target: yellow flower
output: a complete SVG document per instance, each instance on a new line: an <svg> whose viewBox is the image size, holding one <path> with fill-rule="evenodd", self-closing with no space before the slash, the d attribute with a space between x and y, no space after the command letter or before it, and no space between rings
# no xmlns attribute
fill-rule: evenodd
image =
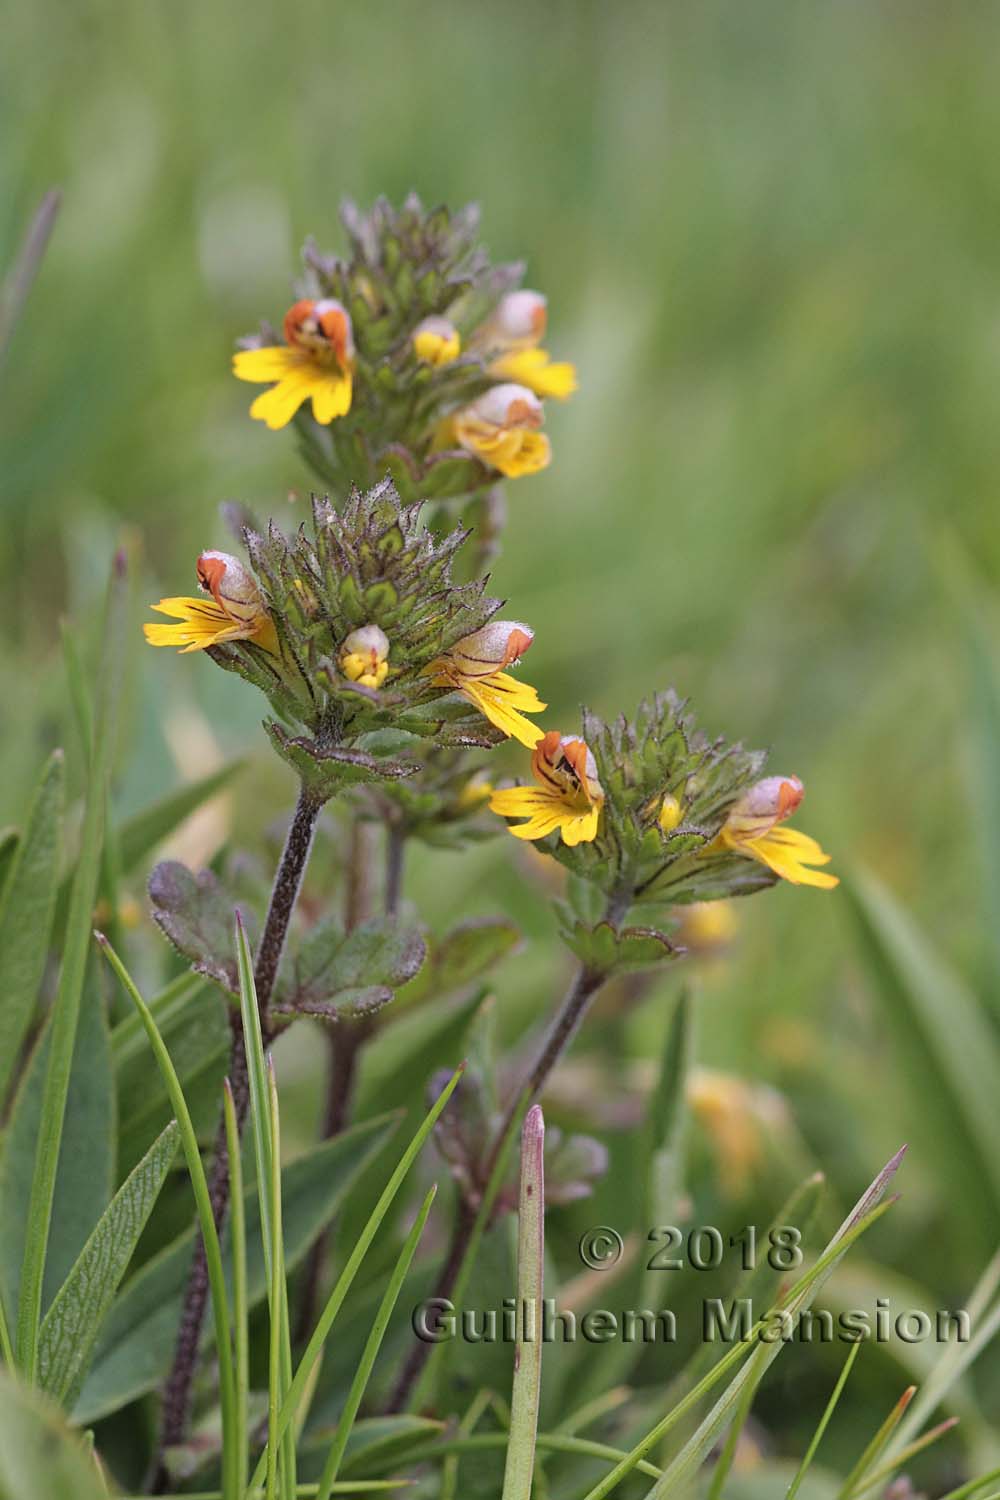
<svg viewBox="0 0 1000 1500"><path fill-rule="evenodd" d="M464 785L457 799L457 808L462 811L470 811L478 807L492 795L495 789L486 772L479 771L473 774Z"/></svg>
<svg viewBox="0 0 1000 1500"><path fill-rule="evenodd" d="M370 624L350 632L341 647L339 662L342 671L349 680L366 687L376 689L381 687L388 673L389 640L379 626Z"/></svg>
<svg viewBox="0 0 1000 1500"><path fill-rule="evenodd" d="M548 352L538 346L545 333L547 321L547 303L542 294L527 289L510 293L502 299L491 318L481 331L477 341L490 349L504 351L488 365L489 373L501 379L526 386L539 396L565 399L577 389L576 369L571 362L552 362Z"/></svg>
<svg viewBox="0 0 1000 1500"><path fill-rule="evenodd" d="M712 955L722 951L734 940L738 927L738 919L732 902L723 899L710 902L695 902L681 906L678 912L680 919L678 934L682 946L690 953Z"/></svg>
<svg viewBox="0 0 1000 1500"><path fill-rule="evenodd" d="M755 784L734 804L720 833L709 849L727 848L757 860L791 883L831 889L839 884L838 878L809 866L829 864L830 858L813 838L799 831L778 826L796 811L804 795L803 785L797 777L771 776Z"/></svg>
<svg viewBox="0 0 1000 1500"><path fill-rule="evenodd" d="M721 1187L727 1196L734 1197L747 1190L749 1179L764 1163L767 1129L784 1122L785 1114L781 1099L770 1090L756 1089L737 1076L713 1069L697 1067L690 1074L686 1090L687 1101L695 1118L708 1135L718 1163Z"/></svg>
<svg viewBox="0 0 1000 1500"><path fill-rule="evenodd" d="M458 331L450 321L440 316L429 316L422 321L414 331L412 338L415 355L421 362L437 367L453 362L461 353L461 341Z"/></svg>
<svg viewBox="0 0 1000 1500"><path fill-rule="evenodd" d="M447 423L446 440L455 442L507 477L512 478L540 471L549 464L551 457L550 440L539 430L543 420L542 406L535 394L524 385L505 383L491 388L469 406L454 414Z"/></svg>
<svg viewBox="0 0 1000 1500"><path fill-rule="evenodd" d="M426 670L437 686L450 688L461 693L494 725L529 748L533 748L543 732L523 715L544 711L546 705L539 700L536 690L505 672L504 668L515 665L532 644L534 632L521 622L494 621L460 641L431 663Z"/></svg>
<svg viewBox="0 0 1000 1500"><path fill-rule="evenodd" d="M532 773L538 785L504 789L494 793L489 804L492 811L509 818L522 817L528 820L509 829L515 837L531 840L541 839L559 828L564 843L570 846L591 841L596 837L604 796L593 755L583 740L576 736L563 737L554 729L541 738L532 753Z"/></svg>
<svg viewBox="0 0 1000 1500"><path fill-rule="evenodd" d="M278 654L278 642L274 626L256 581L237 558L220 551L206 551L197 560L198 583L210 598L188 597L165 598L151 608L179 620L181 624L148 623L143 626L146 641L153 646L178 646L184 654L230 641L250 640L273 654Z"/></svg>
<svg viewBox="0 0 1000 1500"><path fill-rule="evenodd" d="M233 371L239 379L255 383L275 382L268 391L257 397L250 407L250 416L264 421L273 431L288 425L302 404L311 397L314 419L325 425L346 414L351 407L354 353L351 318L341 303L333 299L314 300L306 299L296 302L286 314L283 325L287 344L240 351L233 357Z"/></svg>

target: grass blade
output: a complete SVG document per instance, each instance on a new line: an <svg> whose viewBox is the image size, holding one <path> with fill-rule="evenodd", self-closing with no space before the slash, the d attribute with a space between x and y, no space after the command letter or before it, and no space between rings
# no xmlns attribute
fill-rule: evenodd
<svg viewBox="0 0 1000 1500"><path fill-rule="evenodd" d="M329 1500L352 1428L387 1328L424 1228L437 1191L436 1183L426 1195L419 1214L404 1243L369 1334L342 1412L334 1439L320 1478L317 1494L319 1500Z"/></svg>
<svg viewBox="0 0 1000 1500"><path fill-rule="evenodd" d="M540 1393L543 1344L540 1335L544 1286L544 1120L541 1106L535 1104L529 1109L523 1126L518 1218L517 1301L518 1338L516 1342L509 1439L506 1456L502 1500L531 1500Z"/></svg>
<svg viewBox="0 0 1000 1500"><path fill-rule="evenodd" d="M20 840L0 900L0 1030L0 1104L4 1098L34 1011L37 993L47 959L57 891L64 795L65 769L63 753L57 749L47 761L30 806L24 831Z"/></svg>
<svg viewBox="0 0 1000 1500"><path fill-rule="evenodd" d="M883 1452L916 1393L916 1386L910 1386L904 1391L895 1405L865 1449L845 1481L837 1500L849 1500L857 1489L863 1477Z"/></svg>
<svg viewBox="0 0 1000 1500"><path fill-rule="evenodd" d="M904 1447L895 1458L889 1458L876 1468L872 1470L856 1488L855 1494L862 1494L880 1484L886 1483L896 1470L937 1441L948 1432L958 1425L959 1418L951 1417L940 1423L920 1438Z"/></svg>
<svg viewBox="0 0 1000 1500"><path fill-rule="evenodd" d="M269 1431L276 1431L278 1413L284 1392L282 1385L282 1363L283 1329L286 1325L281 1227L280 1126L277 1102L277 1092L272 1060L268 1058L268 1115L271 1169L269 1180L261 1180L261 1199L267 1193L269 1197L270 1282L269 1288L270 1340L269 1348L268 1417ZM267 1500L276 1500L279 1445L271 1444L268 1448L266 1490ZM283 1463L283 1494L288 1492L287 1474ZM281 1455L284 1460L285 1447L282 1443Z"/></svg>
<svg viewBox="0 0 1000 1500"><path fill-rule="evenodd" d="M994 1103L1000 1077L1000 1046L977 1001L929 945L906 912L877 880L868 874L856 876L846 889L862 950L892 1022L897 1048L908 1065L920 1107L915 1112L915 1126L924 1121L928 1151L946 1152L939 1160L951 1179L960 1172L973 1202L982 1203L984 1183L989 1189L988 1204L994 1226L1000 1223L1000 1119Z"/></svg>
<svg viewBox="0 0 1000 1500"><path fill-rule="evenodd" d="M794 1500L824 1435L862 1346L860 1340L851 1348L823 1414L799 1467L786 1494L785 1500Z"/></svg>
<svg viewBox="0 0 1000 1500"><path fill-rule="evenodd" d="M638 1461L697 1406L706 1393L733 1367L746 1359L776 1315L797 1317L852 1244L876 1222L895 1200L879 1202L902 1157L905 1147L894 1156L869 1187L812 1267L794 1283L779 1303L754 1324L746 1341L735 1346L648 1432L617 1467L589 1492L584 1500L603 1500L633 1469ZM749 1360L650 1492L650 1500L659 1500L675 1491L698 1467L730 1419L751 1374L757 1374L758 1382L765 1370L754 1371ZM781 1341L769 1345L767 1365L782 1351Z"/></svg>
<svg viewBox="0 0 1000 1500"><path fill-rule="evenodd" d="M223 1434L224 1495L236 1499L235 1449L232 1437L235 1427L236 1392L228 1304L219 1236L216 1229L207 1180L190 1114L171 1059L149 1010L120 959L100 933L97 940L141 1018L162 1074L175 1114L194 1195L205 1251L216 1336Z"/></svg>
<svg viewBox="0 0 1000 1500"><path fill-rule="evenodd" d="M456 1070L428 1113L394 1170L352 1251L345 1266L328 1299L306 1348L301 1357L286 1399L279 1414L277 1431L279 1440L295 1417L298 1406L307 1388L313 1366L320 1354L331 1328L381 1223L398 1192L408 1172L463 1074L464 1064ZM264 1469L265 1456L261 1455L250 1486L259 1486Z"/></svg>
<svg viewBox="0 0 1000 1500"><path fill-rule="evenodd" d="M113 569L106 612L94 749L89 770L80 855L72 889L59 984L52 1015L50 1049L44 1085L42 1114L28 1214L17 1318L17 1351L19 1363L29 1381L35 1380L43 1282L65 1109L90 940L91 921L99 879L107 787L111 766L115 712L121 679L120 660L125 630L126 587L124 554L117 555Z"/></svg>
<svg viewBox="0 0 1000 1500"><path fill-rule="evenodd" d="M249 1312L247 1274L246 1225L240 1135L230 1079L224 1081L224 1116L229 1167L230 1196L229 1231L232 1274L234 1367L235 1390L233 1443L236 1451L234 1483L237 1496L243 1496L247 1488L249 1461L248 1399L249 1395Z"/></svg>

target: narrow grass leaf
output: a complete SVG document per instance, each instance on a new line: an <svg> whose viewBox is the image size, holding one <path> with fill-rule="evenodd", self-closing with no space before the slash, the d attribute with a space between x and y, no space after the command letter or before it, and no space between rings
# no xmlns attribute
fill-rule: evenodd
<svg viewBox="0 0 1000 1500"><path fill-rule="evenodd" d="M191 1181L205 1252L218 1354L223 1436L224 1491L227 1496L235 1496L235 1451L232 1438L235 1427L236 1390L227 1295L219 1237L216 1229L207 1179L187 1105L169 1054L146 1005L118 956L102 937L97 935L104 953L142 1019L168 1089L179 1129L181 1142Z"/></svg>
<svg viewBox="0 0 1000 1500"><path fill-rule="evenodd" d="M308 1385L312 1369L321 1352L338 1313L362 1264L374 1237L416 1157L419 1153L462 1076L464 1069L464 1063L454 1073L414 1135L382 1192L337 1281L320 1315L315 1328L301 1357L286 1399L279 1414L277 1431L279 1440L295 1417ZM260 1484L265 1460L262 1454L251 1481L252 1487Z"/></svg>
<svg viewBox="0 0 1000 1500"><path fill-rule="evenodd" d="M107 790L112 757L117 698L122 678L120 663L124 643L126 598L124 554L119 554L113 567L106 611L93 751L89 771L80 853L70 899L59 983L52 1013L50 1054L47 1067L19 1293L17 1328L17 1359L30 1382L35 1379L43 1284L66 1102L90 940L91 920L99 879Z"/></svg>
<svg viewBox="0 0 1000 1500"><path fill-rule="evenodd" d="M39 1336L38 1377L40 1386L55 1400L70 1410L81 1387L102 1324L175 1157L179 1130L174 1122L168 1126L119 1189L98 1222L71 1271L44 1318Z"/></svg>
<svg viewBox="0 0 1000 1500"><path fill-rule="evenodd" d="M248 1483L249 1453L248 1404L249 1394L249 1310L247 1264L246 1227L240 1134L231 1084L228 1078L224 1081L223 1102L229 1172L229 1240L232 1269L232 1291L235 1394L233 1443L236 1451L235 1484L237 1495L244 1495Z"/></svg>
<svg viewBox="0 0 1000 1500"><path fill-rule="evenodd" d="M541 1107L535 1103L528 1111L523 1125L518 1215L517 1302L518 1337L515 1347L509 1442L506 1455L502 1500L531 1500L540 1395L543 1342L541 1336L544 1265L544 1120Z"/></svg>
<svg viewBox="0 0 1000 1500"><path fill-rule="evenodd" d="M854 1467L849 1473L839 1494L838 1500L851 1500L861 1481L882 1454L916 1392L916 1386L910 1386L903 1393L861 1455Z"/></svg>
<svg viewBox="0 0 1000 1500"><path fill-rule="evenodd" d="M982 1203L984 1185L988 1190L989 1220L1000 1226L1000 1115L993 1104L1000 1077L1000 1046L976 999L931 947L903 908L872 875L857 875L847 887L848 902L863 954L892 1024L900 1062L905 1061L913 1086L915 1129L924 1126L928 1150L943 1150L942 1165L950 1176L964 1171L975 1201Z"/></svg>
<svg viewBox="0 0 1000 1500"><path fill-rule="evenodd" d="M62 752L57 750L49 757L30 805L27 819L0 897L0 1105L4 1099L35 1008L37 993L47 959L57 891L64 800L65 764Z"/></svg>
<svg viewBox="0 0 1000 1500"><path fill-rule="evenodd" d="M683 1484L697 1469L730 1419L752 1372L755 1386L765 1370L752 1370L748 1357L766 1328L772 1327L775 1316L795 1320L852 1244L876 1222L895 1200L880 1201L904 1154L905 1147L894 1155L862 1196L815 1263L794 1283L780 1302L754 1324L747 1339L734 1347L648 1432L611 1474L586 1494L586 1500L603 1500L632 1470L638 1461L698 1405L705 1395L734 1365L747 1361L715 1406L667 1469L658 1485L650 1493L650 1500L663 1500L675 1484ZM781 1351L783 1343L779 1341L768 1347L768 1365Z"/></svg>
<svg viewBox="0 0 1000 1500"><path fill-rule="evenodd" d="M809 1469L838 1403L862 1346L860 1340L851 1348L820 1421L811 1439L804 1456L785 1496L785 1500L794 1500Z"/></svg>
<svg viewBox="0 0 1000 1500"><path fill-rule="evenodd" d="M319 1481L318 1500L329 1500L359 1408L387 1328L424 1229L437 1189L435 1184L426 1195L420 1211L404 1243L378 1310L362 1354L338 1424L337 1430Z"/></svg>

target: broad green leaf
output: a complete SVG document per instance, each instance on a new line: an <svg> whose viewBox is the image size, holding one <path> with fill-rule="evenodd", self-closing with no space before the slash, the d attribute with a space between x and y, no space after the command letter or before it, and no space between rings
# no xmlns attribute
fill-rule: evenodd
<svg viewBox="0 0 1000 1500"><path fill-rule="evenodd" d="M176 1154L179 1130L176 1122L171 1122L121 1187L102 1216L44 1318L39 1337L38 1372L40 1386L61 1405L72 1406L84 1378L93 1346Z"/></svg>
<svg viewBox="0 0 1000 1500"><path fill-rule="evenodd" d="M4 1370L0 1370L0 1500L107 1500L107 1494L93 1458L66 1424L59 1410L38 1392L28 1389Z"/></svg>
<svg viewBox="0 0 1000 1500"><path fill-rule="evenodd" d="M57 889L64 793L65 769L62 751L55 751L46 765L28 813L26 825L10 867L0 899L0 1104L4 1098L33 1014L37 992L46 962Z"/></svg>
<svg viewBox="0 0 1000 1500"><path fill-rule="evenodd" d="M42 1291L41 1309L44 1313L69 1273L107 1203L113 1187L115 1124L114 1090L107 1025L96 986L90 985L84 1000L74 1050L53 1203L53 1214ZM5 1308L17 1307L35 1155L43 1106L44 1081L51 1048L51 1027L48 1023L34 1049L14 1099L9 1126L5 1136L0 1181L0 1270Z"/></svg>
<svg viewBox="0 0 1000 1500"><path fill-rule="evenodd" d="M122 822L117 829L121 868L126 874L137 867L142 859L173 833L183 821L221 791L244 767L245 761L236 760L198 780L175 790Z"/></svg>
<svg viewBox="0 0 1000 1500"><path fill-rule="evenodd" d="M194 1244L195 1231L191 1228L151 1261L126 1285L105 1322L92 1366L74 1413L75 1420L85 1425L155 1388L164 1379L170 1367L185 1282ZM282 1188L286 1268L290 1270L302 1259L320 1230L337 1211L347 1191L396 1128L397 1120L383 1117L353 1128L307 1153L283 1169ZM247 1250L247 1298L251 1307L262 1301L267 1291L261 1237L259 1206L255 1187L250 1186L245 1195ZM230 1262L227 1240L224 1244L228 1277Z"/></svg>
<svg viewBox="0 0 1000 1500"><path fill-rule="evenodd" d="M205 975L234 996L238 993L237 967L232 948L233 895L213 871L204 870L196 874L178 861L165 861L155 867L148 883L154 919L165 935L197 973Z"/></svg>
<svg viewBox="0 0 1000 1500"><path fill-rule="evenodd" d="M317 924L294 954L276 994L275 1007L321 1011L327 1007L337 1010L362 1012L390 1001L395 990L413 978L422 965L427 948L419 932L394 918L380 917L362 922L345 935L339 923L332 921Z"/></svg>
<svg viewBox="0 0 1000 1500"><path fill-rule="evenodd" d="M992 1246L1000 1235L1000 1113L995 1106L1000 1087L1000 1044L977 999L945 963L888 890L869 874L859 874L845 886L847 903L877 995L892 1026L896 1072L909 1082L913 1116L908 1124L925 1151L936 1155L945 1180L951 1183L950 1203L976 1203L976 1220Z"/></svg>

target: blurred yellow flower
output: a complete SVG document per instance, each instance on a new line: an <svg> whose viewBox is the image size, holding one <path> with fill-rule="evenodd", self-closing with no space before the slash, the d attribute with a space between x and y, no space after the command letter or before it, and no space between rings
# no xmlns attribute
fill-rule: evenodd
<svg viewBox="0 0 1000 1500"><path fill-rule="evenodd" d="M501 379L526 386L539 396L565 399L578 388L575 366L568 362L553 362L548 352L538 346L545 333L547 321L547 302L542 294L527 289L510 293L502 299L495 312L478 336L478 342L503 351L488 364L489 373Z"/></svg>
<svg viewBox="0 0 1000 1500"><path fill-rule="evenodd" d="M515 837L531 840L540 839L559 829L563 843L571 846L596 838L604 796L593 755L583 740L576 736L563 737L554 729L542 736L532 752L532 773L538 785L501 789L490 798L490 810L508 818L522 817L528 820L509 829Z"/></svg>
<svg viewBox="0 0 1000 1500"><path fill-rule="evenodd" d="M238 559L224 552L206 551L197 560L198 583L211 598L187 597L165 598L150 607L183 623L178 624L146 623L143 628L147 643L156 646L177 646L184 654L230 641L250 640L273 654L278 654L278 642L274 626L256 581Z"/></svg>
<svg viewBox="0 0 1000 1500"><path fill-rule="evenodd" d="M735 937L739 924L733 902L724 900L707 902L695 902L682 906L678 910L680 920L678 932L679 941L685 949L694 954L707 955L717 954L727 947Z"/></svg>
<svg viewBox="0 0 1000 1500"><path fill-rule="evenodd" d="M461 353L461 340L458 331L448 319L438 316L429 316L422 321L414 331L412 339L415 355L421 362L437 367L453 362Z"/></svg>
<svg viewBox="0 0 1000 1500"><path fill-rule="evenodd" d="M781 1097L769 1088L755 1087L735 1075L711 1068L695 1067L689 1076L685 1095L693 1115L709 1137L719 1167L720 1187L729 1196L737 1196L748 1188L747 1179L763 1165L767 1130L787 1124L787 1109Z"/></svg>
<svg viewBox="0 0 1000 1500"><path fill-rule="evenodd" d="M524 385L505 383L491 388L470 405L448 418L439 437L439 447L454 442L506 477L513 478L537 472L547 467L551 459L551 450L548 438L538 430L543 422L542 405L536 395Z"/></svg>
<svg viewBox="0 0 1000 1500"><path fill-rule="evenodd" d="M388 638L379 626L370 624L352 631L345 640L340 651L339 662L341 669L348 680L373 689L381 688L389 672L388 659L390 644Z"/></svg>
<svg viewBox="0 0 1000 1500"><path fill-rule="evenodd" d="M303 298L291 307L283 320L286 344L239 351L233 357L233 370L237 378L254 383L275 382L268 391L257 397L250 407L250 416L265 422L274 431L287 425L305 401L311 398L314 420L325 425L351 410L354 352L351 318L345 308L335 299L312 300Z"/></svg>
<svg viewBox="0 0 1000 1500"><path fill-rule="evenodd" d="M734 804L720 833L706 851L727 848L755 859L789 882L830 890L839 884L838 877L809 867L828 864L831 860L815 839L799 831L778 826L796 811L804 795L803 784L797 777L771 776L755 784Z"/></svg>
<svg viewBox="0 0 1000 1500"><path fill-rule="evenodd" d="M523 715L544 711L546 705L540 701L534 687L511 676L504 669L517 663L532 643L534 634L530 627L519 622L495 621L460 641L430 664L426 669L436 686L450 688L463 694L494 725L529 748L533 748L543 732Z"/></svg>

